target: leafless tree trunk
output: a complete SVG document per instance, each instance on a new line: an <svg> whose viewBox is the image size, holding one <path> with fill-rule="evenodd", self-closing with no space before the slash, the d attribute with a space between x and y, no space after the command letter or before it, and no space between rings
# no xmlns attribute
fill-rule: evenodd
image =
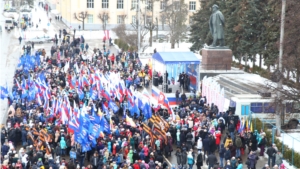
<svg viewBox="0 0 300 169"><path fill-rule="evenodd" d="M82 12L84 11L77 13L79 14L74 13L74 18L79 21L82 22L82 26L83 30L82 28L83 31L85 29L84 25L85 27L85 20L87 17L88 13L86 12Z"/></svg>
<svg viewBox="0 0 300 169"><path fill-rule="evenodd" d="M108 21L110 17L109 18L109 13L108 12L104 12L101 14L102 13L98 14L98 18L101 20L102 24L102 29L105 30L106 30L107 22Z"/></svg>

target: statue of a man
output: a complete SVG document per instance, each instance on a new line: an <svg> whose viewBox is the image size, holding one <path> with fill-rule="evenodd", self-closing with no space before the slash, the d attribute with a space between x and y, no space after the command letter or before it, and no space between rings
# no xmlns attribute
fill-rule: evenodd
<svg viewBox="0 0 300 169"><path fill-rule="evenodd" d="M214 4L212 7L212 12L213 12L211 16L210 15L209 25L210 31L213 37L213 42L211 46L213 47L217 47L216 46L218 39L220 42L220 46L224 46L224 28L225 22L223 14L219 11L219 9L218 5Z"/></svg>

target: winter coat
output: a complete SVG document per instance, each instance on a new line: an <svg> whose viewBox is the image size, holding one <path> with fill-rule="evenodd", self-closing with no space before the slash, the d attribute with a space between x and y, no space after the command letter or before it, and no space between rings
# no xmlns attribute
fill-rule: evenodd
<svg viewBox="0 0 300 169"><path fill-rule="evenodd" d="M202 139L200 137L197 142L197 149L202 149L203 147Z"/></svg>
<svg viewBox="0 0 300 169"><path fill-rule="evenodd" d="M207 136L203 141L203 146L205 151L210 151L210 140Z"/></svg>
<svg viewBox="0 0 300 169"><path fill-rule="evenodd" d="M184 150L181 155L182 163L184 166L187 162L187 154Z"/></svg>
<svg viewBox="0 0 300 169"><path fill-rule="evenodd" d="M235 160L237 159L233 159L229 162L231 163L231 167L234 169L236 168L237 161Z"/></svg>
<svg viewBox="0 0 300 169"><path fill-rule="evenodd" d="M65 142L64 137L61 137L60 144L61 149L66 149L67 147L66 140Z"/></svg>
<svg viewBox="0 0 300 169"><path fill-rule="evenodd" d="M182 152L178 151L177 151L175 155L176 155L177 159L177 164L180 165L182 164L182 159L181 161L182 156Z"/></svg>
<svg viewBox="0 0 300 169"><path fill-rule="evenodd" d="M213 165L217 163L218 161L215 155L214 154L210 154L210 156L209 154L206 161L207 165Z"/></svg>
<svg viewBox="0 0 300 169"><path fill-rule="evenodd" d="M274 157L272 156L276 155L276 150L272 147L270 147L268 148L266 153L267 153L269 157Z"/></svg>
<svg viewBox="0 0 300 169"><path fill-rule="evenodd" d="M93 166L97 166L98 164L98 157L97 156L93 156L90 161Z"/></svg>
<svg viewBox="0 0 300 169"><path fill-rule="evenodd" d="M199 153L197 157L197 162L196 163L197 167L199 167L203 166L203 158L202 153Z"/></svg>
<svg viewBox="0 0 300 169"><path fill-rule="evenodd" d="M242 169L243 168L243 164L238 164L237 168L235 169Z"/></svg>
<svg viewBox="0 0 300 169"><path fill-rule="evenodd" d="M149 169L155 169L155 164L153 160L149 160L151 161L147 164L149 164Z"/></svg>
<svg viewBox="0 0 300 169"><path fill-rule="evenodd" d="M194 159L192 155L190 153L187 157L187 163L190 165L194 164Z"/></svg>
<svg viewBox="0 0 300 169"><path fill-rule="evenodd" d="M226 150L224 147L224 143L223 145L222 143L219 151L219 156L220 158L224 158L224 157Z"/></svg>
<svg viewBox="0 0 300 169"><path fill-rule="evenodd" d="M230 142L233 143L232 139L230 138L231 139L227 138L226 139L224 146L225 148L228 147Z"/></svg>
<svg viewBox="0 0 300 169"><path fill-rule="evenodd" d="M250 163L248 167L250 168L254 168L255 167L257 159L256 161L256 155L254 154L249 154L248 159Z"/></svg>
<svg viewBox="0 0 300 169"><path fill-rule="evenodd" d="M144 150L140 150L142 151L139 153L140 160L144 160L145 159Z"/></svg>
<svg viewBox="0 0 300 169"><path fill-rule="evenodd" d="M275 158L275 165L276 163L279 167L283 162L282 159L283 158L282 154L276 153Z"/></svg>
<svg viewBox="0 0 300 169"><path fill-rule="evenodd" d="M224 156L225 160L230 160L231 156L231 152L228 148L228 150L225 150Z"/></svg>
<svg viewBox="0 0 300 169"><path fill-rule="evenodd" d="M221 133L216 133L215 136L216 137L215 139L216 141L215 140L216 145L220 145L221 137Z"/></svg>
<svg viewBox="0 0 300 169"><path fill-rule="evenodd" d="M128 154L129 155L127 155L130 160L131 163L133 163L133 151L131 149Z"/></svg>

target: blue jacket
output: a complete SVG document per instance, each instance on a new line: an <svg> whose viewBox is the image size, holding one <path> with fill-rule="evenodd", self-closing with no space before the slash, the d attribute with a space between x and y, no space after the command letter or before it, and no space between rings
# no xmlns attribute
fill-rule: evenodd
<svg viewBox="0 0 300 169"><path fill-rule="evenodd" d="M237 167L237 169L242 169L243 168L243 164L239 164Z"/></svg>
<svg viewBox="0 0 300 169"><path fill-rule="evenodd" d="M191 164L189 165L194 164L194 159L193 158L188 156L187 159L188 164Z"/></svg>
<svg viewBox="0 0 300 169"><path fill-rule="evenodd" d="M61 137L60 144L61 149L66 149L67 148L66 141L65 142L64 137Z"/></svg>

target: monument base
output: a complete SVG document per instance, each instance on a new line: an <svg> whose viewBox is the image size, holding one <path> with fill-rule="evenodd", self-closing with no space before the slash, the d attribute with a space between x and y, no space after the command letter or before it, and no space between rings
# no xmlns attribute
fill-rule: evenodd
<svg viewBox="0 0 300 169"><path fill-rule="evenodd" d="M203 70L231 70L232 56L232 50L228 49L211 49L203 48L202 51L202 59L201 66Z"/></svg>

